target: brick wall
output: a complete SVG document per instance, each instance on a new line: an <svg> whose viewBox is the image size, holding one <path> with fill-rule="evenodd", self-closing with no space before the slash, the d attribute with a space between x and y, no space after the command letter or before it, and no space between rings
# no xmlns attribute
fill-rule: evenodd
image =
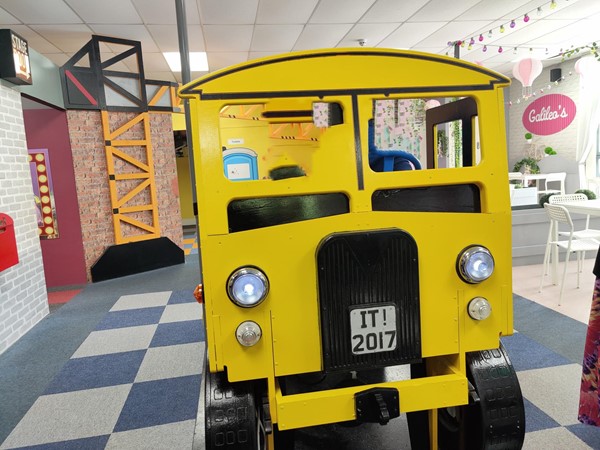
<svg viewBox="0 0 600 450"><path fill-rule="evenodd" d="M516 162L524 157L530 145L526 141L524 136L527 131L522 122L522 116L524 111L531 102L543 95L550 94L562 94L571 98L577 106L579 98L579 75L575 72L574 67L576 60L573 59L545 68L533 83L533 90L537 95L527 100L521 100L522 86L518 80L514 80L509 90L505 91L506 101L511 101L512 105L507 108L508 122L508 144L509 170L511 170ZM576 156L577 130L578 117L576 116L572 123L565 129L558 133L546 136L536 136L533 141L534 145L542 146L542 149L548 146L552 147L560 157L570 160L575 160ZM557 84L550 81L550 69L561 68L564 79ZM545 90L542 94L539 89Z"/></svg>
<svg viewBox="0 0 600 450"><path fill-rule="evenodd" d="M102 134L101 112L72 110L67 113L73 158L82 229L87 275L90 280L90 268L108 247L115 244L103 133ZM159 211L159 224L162 236L166 236L179 246L183 246L181 219L178 191L172 187L177 185L177 177L171 118L169 114L151 113L150 118L157 200ZM116 112L108 112L112 130L134 117L134 113ZM133 128L121 138L134 139L142 137L142 126ZM137 157L141 157L143 151L135 148L131 150ZM132 233L136 230L126 229L125 233Z"/></svg>
<svg viewBox="0 0 600 450"><path fill-rule="evenodd" d="M90 268L102 254L106 248L114 243L114 238L104 143L102 132L101 116L99 111L88 111L68 110L67 116L79 207L87 277L90 281Z"/></svg>
<svg viewBox="0 0 600 450"><path fill-rule="evenodd" d="M0 355L49 313L41 250L34 207L32 183L29 166L20 93L0 84L0 212L10 215L14 221L19 263L12 267L0 272Z"/></svg>
<svg viewBox="0 0 600 450"><path fill-rule="evenodd" d="M179 247L183 248L182 219L179 198L177 168L174 146L171 114L156 114L150 114L151 132L151 138L153 146L154 163L157 195L159 207L159 220L161 228L161 235L169 238Z"/></svg>

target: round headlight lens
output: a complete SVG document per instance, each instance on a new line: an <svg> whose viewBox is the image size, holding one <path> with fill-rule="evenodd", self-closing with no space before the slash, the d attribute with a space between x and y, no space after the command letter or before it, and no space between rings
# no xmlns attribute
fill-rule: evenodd
<svg viewBox="0 0 600 450"><path fill-rule="evenodd" d="M229 278L227 288L227 292L230 299L237 305L241 307L254 307L261 303L267 296L269 289L269 283L267 278L264 273L257 269L252 267L246 267L236 270Z"/></svg>
<svg viewBox="0 0 600 450"><path fill-rule="evenodd" d="M479 283L489 278L492 274L494 270L494 260L489 250L482 246L472 246L464 250L459 257L457 266L460 277L465 281L469 283Z"/></svg>

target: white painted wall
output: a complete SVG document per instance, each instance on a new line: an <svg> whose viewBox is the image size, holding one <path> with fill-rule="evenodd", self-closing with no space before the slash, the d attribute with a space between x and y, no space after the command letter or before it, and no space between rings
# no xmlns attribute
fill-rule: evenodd
<svg viewBox="0 0 600 450"><path fill-rule="evenodd" d="M34 207L32 182L29 167L20 93L3 82L0 86L0 212L8 214L14 221L19 263L12 267L0 272L0 355L44 317L49 313L41 250Z"/></svg>

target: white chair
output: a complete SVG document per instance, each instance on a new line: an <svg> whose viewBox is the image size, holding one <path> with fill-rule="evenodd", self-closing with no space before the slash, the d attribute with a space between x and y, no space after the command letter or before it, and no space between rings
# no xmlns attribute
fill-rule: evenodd
<svg viewBox="0 0 600 450"><path fill-rule="evenodd" d="M588 178L587 183L587 188L593 192L598 196L600 195L600 177L596 177L592 178Z"/></svg>
<svg viewBox="0 0 600 450"><path fill-rule="evenodd" d="M592 239L575 239L573 235L574 231L574 226L570 215L567 209L563 206L559 204L553 204L545 203L544 207L550 220L550 225L543 263L542 274L539 291L541 292L545 276L548 272L550 264L550 256L551 250L565 249L566 253L560 289L558 304L560 306L564 289L564 285L570 256L573 252L577 254L577 288L579 288L580 272L583 259L582 256L587 251L597 251L600 245L599 241ZM560 223L567 224L569 229L569 233L568 240L558 240L558 227ZM556 256L552 258L553 276L555 276L558 259L558 252L552 252Z"/></svg>
<svg viewBox="0 0 600 450"><path fill-rule="evenodd" d="M545 178L540 181L541 186L538 187L538 194L541 195L549 193L559 193L564 196L565 192L565 186L566 172L559 172L557 173L551 173L547 174Z"/></svg>
<svg viewBox="0 0 600 450"><path fill-rule="evenodd" d="M596 229L592 229L589 227L590 215L586 215L585 229L574 231L572 236L577 239L600 239L600 230ZM559 204L567 202L578 201L587 201L588 197L582 193L576 193L572 194L558 195L553 195L549 197L549 204ZM559 235L567 236L570 233L566 231L559 231Z"/></svg>

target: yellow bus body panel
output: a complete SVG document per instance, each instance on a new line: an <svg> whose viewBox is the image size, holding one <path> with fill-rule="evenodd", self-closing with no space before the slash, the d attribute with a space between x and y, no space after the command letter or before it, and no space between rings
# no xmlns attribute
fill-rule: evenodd
<svg viewBox="0 0 600 450"><path fill-rule="evenodd" d="M389 229L403 229L417 244L422 357L452 362L427 378L394 382L389 385L398 388L402 412L467 403L468 386L464 366L464 353L498 347L500 336L512 334L511 219L508 187L503 88L509 84L509 79L476 65L440 56L412 52L388 50L337 49L289 54L259 60L217 71L182 87L180 96L190 99L198 204L199 232L206 313L205 318L210 371L227 370L229 381L267 379L271 388L278 377L324 370L318 297L317 248L326 237L337 233ZM379 173L370 170L368 162L367 119L372 116L373 99L460 97L472 97L477 105L481 160L471 167ZM281 149L297 153L299 148L307 150L301 157L308 176L275 181L261 179L236 183L224 177L222 148L243 133L252 148L262 145L256 134L265 123L237 123L219 114L230 105L263 105L266 111L308 109L317 101L337 102L345 113L343 123L322 131L317 142L268 144L270 161L275 165ZM349 212L345 214L230 233L227 207L233 200L324 193L342 193L349 199ZM285 396L279 391L270 393L272 419L285 429L353 419L354 411L353 394L370 386ZM377 190L459 185L472 184L479 190L481 212L473 213L402 211L373 211L372 198ZM226 283L233 270L248 265L259 267L268 277L271 291L265 301L255 308L240 308L227 298ZM474 244L486 246L495 258L494 274L481 284L469 284L461 280L456 271L457 258L463 249ZM259 323L264 336L254 347L242 347L234 337L237 326L248 319ZM467 302L476 297L486 297L493 309L489 319L475 322L467 313ZM259 171L262 179L268 170L264 166Z"/></svg>

